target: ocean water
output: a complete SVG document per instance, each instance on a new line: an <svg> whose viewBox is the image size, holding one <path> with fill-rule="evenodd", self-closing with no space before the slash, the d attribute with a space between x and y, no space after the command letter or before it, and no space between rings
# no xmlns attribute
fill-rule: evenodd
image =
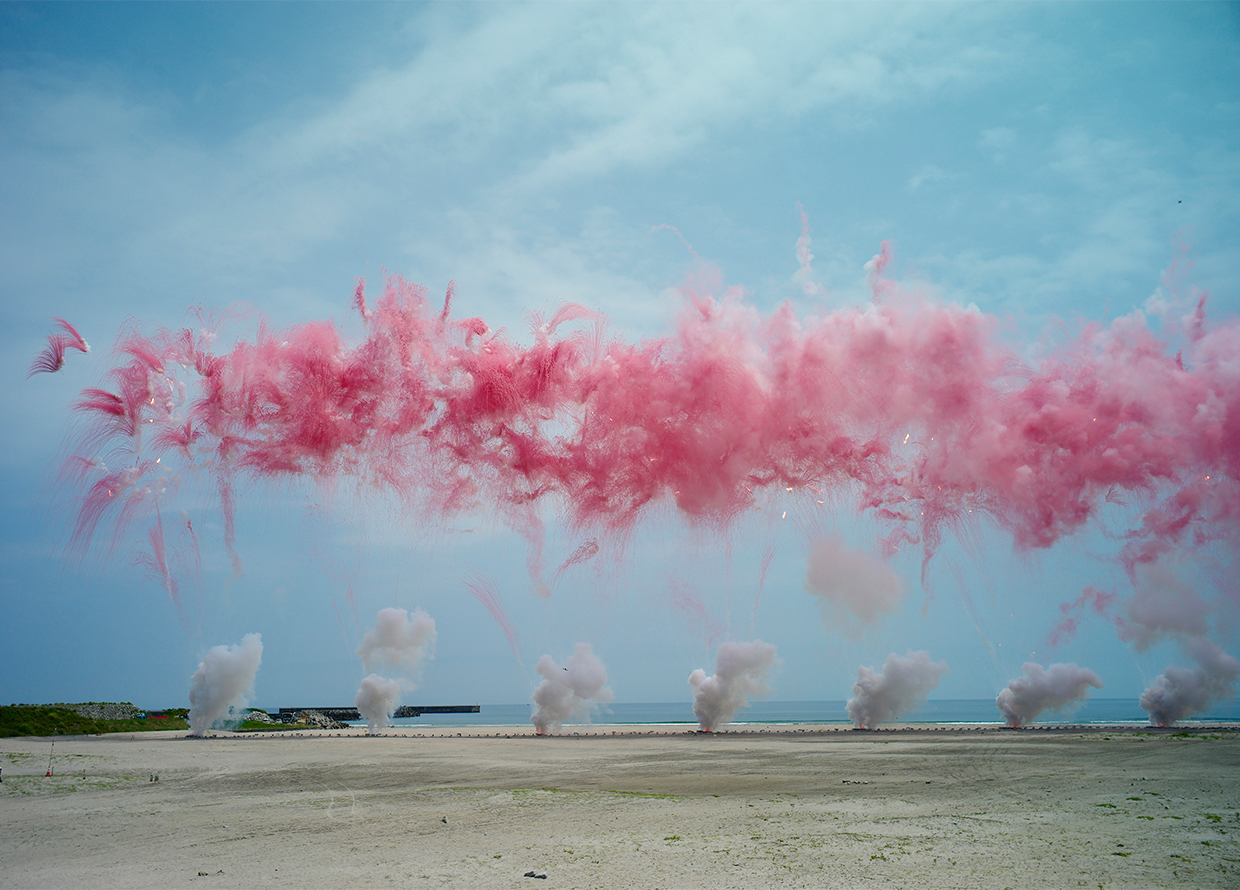
<svg viewBox="0 0 1240 890"><path fill-rule="evenodd" d="M756 701L736 714L730 726L757 725L850 723L844 700L791 702ZM697 726L690 701L676 702L636 703L615 702L596 709L591 716L591 723L682 726L688 728ZM944 725L961 723L1001 725L1002 719L993 699L940 699L930 701L900 718L899 722ZM529 703L515 704L481 704L479 714L431 714L391 721L394 726L423 727L530 726L531 707ZM1074 724L1148 724L1148 716L1135 699L1097 699L1089 700L1078 708L1059 713L1045 712L1033 725ZM1208 721L1240 722L1240 704L1234 701L1219 705L1185 722Z"/></svg>

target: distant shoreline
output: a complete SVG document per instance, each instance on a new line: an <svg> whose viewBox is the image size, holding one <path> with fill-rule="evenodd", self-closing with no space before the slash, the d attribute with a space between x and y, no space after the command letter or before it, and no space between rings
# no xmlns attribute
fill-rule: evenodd
<svg viewBox="0 0 1240 890"><path fill-rule="evenodd" d="M141 733L141 737L180 737L189 740L240 740L309 738L462 739L515 739L732 738L782 738L825 734L849 736L859 741L872 737L915 737L929 734L937 736L1020 735L1104 735L1109 734L1171 736L1179 734L1223 733L1240 734L1240 723L1225 721L1198 721L1164 727L1124 724L1040 724L1017 728L996 724L958 724L954 725L894 723L873 729L860 729L844 724L802 724L774 725L734 724L709 732L681 725L619 724L573 725L540 736L532 727L502 725L457 727L391 727L371 735L364 726L335 729L297 728L271 731L214 729L203 739L188 736L185 732Z"/></svg>

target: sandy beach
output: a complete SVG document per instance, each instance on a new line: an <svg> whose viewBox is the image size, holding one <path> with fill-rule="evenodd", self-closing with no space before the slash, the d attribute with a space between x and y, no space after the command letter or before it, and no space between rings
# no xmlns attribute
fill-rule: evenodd
<svg viewBox="0 0 1240 890"><path fill-rule="evenodd" d="M1232 887L1240 885L1240 731L1230 726L1161 730L1070 728L1013 730L902 728L863 733L834 726L698 734L670 728L591 726L541 738L514 727L413 731L369 738L356 731L187 738L177 733L56 738L50 778L46 776L51 739L0 739L0 887L311 887L315 886L514 888L829 888Z"/></svg>

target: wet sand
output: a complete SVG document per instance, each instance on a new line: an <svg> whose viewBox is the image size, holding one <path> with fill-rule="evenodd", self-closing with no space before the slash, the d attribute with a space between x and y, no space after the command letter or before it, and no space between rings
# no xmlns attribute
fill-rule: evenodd
<svg viewBox="0 0 1240 890"><path fill-rule="evenodd" d="M901 728L862 733L834 725L701 734L670 727L569 726L558 736L538 738L521 728L396 729L392 735L367 738L358 731L187 738L178 733L56 738L52 778L46 776L51 739L0 739L0 887L284 887L641 888L876 887L893 888L1240 887L1240 727L1192 726L1169 731L1132 728Z"/></svg>

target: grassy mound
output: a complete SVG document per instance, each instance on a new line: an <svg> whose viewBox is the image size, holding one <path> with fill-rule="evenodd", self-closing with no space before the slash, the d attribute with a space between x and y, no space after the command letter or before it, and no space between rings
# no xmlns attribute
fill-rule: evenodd
<svg viewBox="0 0 1240 890"><path fill-rule="evenodd" d="M189 725L185 717L185 708L161 712L165 719L101 719L86 717L67 707L31 705L0 706L0 738L27 736L44 736L74 734L89 734L167 730L187 730Z"/></svg>

